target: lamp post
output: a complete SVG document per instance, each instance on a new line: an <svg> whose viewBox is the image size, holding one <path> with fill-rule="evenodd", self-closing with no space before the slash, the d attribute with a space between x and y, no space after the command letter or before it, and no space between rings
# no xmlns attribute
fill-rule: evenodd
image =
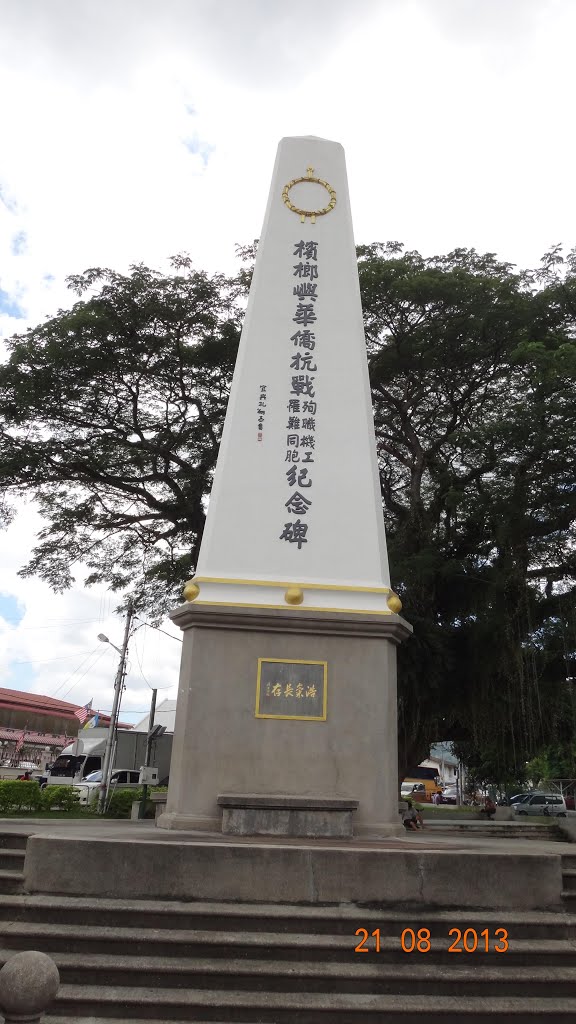
<svg viewBox="0 0 576 1024"><path fill-rule="evenodd" d="M120 659L114 685L114 696L110 722L106 744L98 802L98 812L104 814L112 765L112 754L116 735L122 689L125 670L125 665L129 639L131 622L133 614L133 606L131 598L128 603L122 649L118 648L103 634L98 634L98 639L111 645L120 655Z"/></svg>

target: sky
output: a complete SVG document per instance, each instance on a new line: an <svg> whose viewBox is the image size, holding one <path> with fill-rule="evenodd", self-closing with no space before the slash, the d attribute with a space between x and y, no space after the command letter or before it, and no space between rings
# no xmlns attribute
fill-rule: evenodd
<svg viewBox="0 0 576 1024"><path fill-rule="evenodd" d="M294 0L289 4L261 0L0 0L0 338L8 338L73 303L64 278L88 267L107 266L122 271L138 261L166 270L170 255L187 251L198 267L211 271L235 269L235 243L246 244L259 236L278 140L287 135L315 135L340 141L346 151L356 242L398 240L430 257L460 247L492 252L518 266L534 266L552 243L576 244L574 215L573 46L576 30L576 4L571 0L357 0ZM101 631L120 647L124 627L113 611L119 597L84 585L81 565L73 589L57 596L42 581L18 577L43 523L33 505L25 504L8 530L0 533L0 684L110 710L118 653L96 638ZM181 646L177 629L167 620L162 626L170 636L140 625L132 642L121 719L136 722L148 710L151 686L159 687L159 699L175 697Z"/></svg>

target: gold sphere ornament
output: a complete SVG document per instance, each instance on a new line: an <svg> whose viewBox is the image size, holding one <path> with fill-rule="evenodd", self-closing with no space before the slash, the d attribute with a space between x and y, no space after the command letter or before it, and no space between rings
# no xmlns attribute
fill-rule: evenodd
<svg viewBox="0 0 576 1024"><path fill-rule="evenodd" d="M302 604L304 597L303 591L300 587L294 586L288 588L285 593L285 602L291 605L298 605Z"/></svg>
<svg viewBox="0 0 576 1024"><path fill-rule="evenodd" d="M184 588L183 593L184 598L187 602L191 602L195 600L198 596L200 592L199 586L192 580L187 582Z"/></svg>
<svg viewBox="0 0 576 1024"><path fill-rule="evenodd" d="M395 593L391 593L387 600L387 605L390 611L397 614L402 610L402 602L399 597Z"/></svg>

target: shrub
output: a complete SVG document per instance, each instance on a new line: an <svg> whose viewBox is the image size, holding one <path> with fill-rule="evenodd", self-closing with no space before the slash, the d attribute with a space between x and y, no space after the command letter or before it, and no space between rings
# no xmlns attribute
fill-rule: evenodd
<svg viewBox="0 0 576 1024"><path fill-rule="evenodd" d="M79 798L79 793L70 786L47 786L41 792L43 809L51 811L56 808L66 811L70 811L76 808Z"/></svg>
<svg viewBox="0 0 576 1024"><path fill-rule="evenodd" d="M118 818L129 818L131 814L132 803L142 801L143 789L140 788L136 790L126 790L118 789L114 791L110 799L106 812L108 816ZM146 805L145 818L154 818L155 812L154 806L149 799ZM152 791L156 792L161 791L161 787L157 787Z"/></svg>
<svg viewBox="0 0 576 1024"><path fill-rule="evenodd" d="M0 812L35 811L42 809L43 803L43 793L40 789L38 784L34 781L2 780L0 784Z"/></svg>

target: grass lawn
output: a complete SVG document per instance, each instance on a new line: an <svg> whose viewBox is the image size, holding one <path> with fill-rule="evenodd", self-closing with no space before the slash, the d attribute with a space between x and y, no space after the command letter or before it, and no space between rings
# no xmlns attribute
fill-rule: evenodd
<svg viewBox="0 0 576 1024"><path fill-rule="evenodd" d="M3 812L0 816L0 820L15 818L24 818L28 817L37 819L74 818L78 819L83 818L94 818L100 816L94 813L82 811L60 811L56 810L52 811L41 810L37 811L32 811L23 809L19 811Z"/></svg>

